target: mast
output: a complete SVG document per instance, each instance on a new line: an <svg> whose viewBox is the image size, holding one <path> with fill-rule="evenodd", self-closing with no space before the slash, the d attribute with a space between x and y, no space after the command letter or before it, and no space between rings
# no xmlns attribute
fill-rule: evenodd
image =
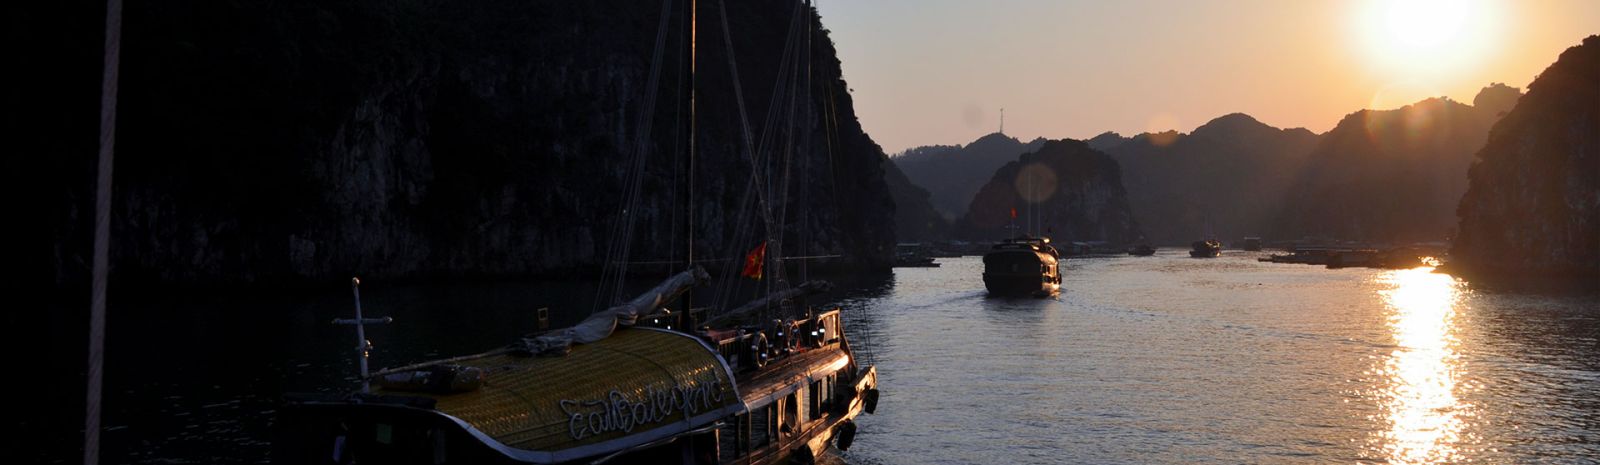
<svg viewBox="0 0 1600 465"><path fill-rule="evenodd" d="M697 16L697 0L690 0L687 5L689 18L687 51L688 63L687 90L688 112L685 130L687 134L686 141L687 174L686 191L686 220L685 227L687 231L686 270L694 270L695 205L694 194L695 190L696 112ZM689 311L693 309L693 292L692 288L684 292L681 311ZM686 320L684 324L690 324Z"/></svg>
<svg viewBox="0 0 1600 465"><path fill-rule="evenodd" d="M120 41L122 25L122 0L108 0L106 12L106 27L102 83L100 132L95 209L94 237L92 263L92 287L88 349L84 449L83 461L87 465L93 465L99 462L101 418L101 402L103 384L105 315L109 262L109 253L112 174L115 139L115 124L120 56Z"/></svg>
<svg viewBox="0 0 1600 465"><path fill-rule="evenodd" d="M695 205L694 201L696 132L696 73L697 53L696 49L697 33L697 0L689 0L689 29L688 74L687 163L688 167L687 198L687 221L686 226L688 239L686 260L688 268L692 268L694 264L694 237L695 233L694 220Z"/></svg>

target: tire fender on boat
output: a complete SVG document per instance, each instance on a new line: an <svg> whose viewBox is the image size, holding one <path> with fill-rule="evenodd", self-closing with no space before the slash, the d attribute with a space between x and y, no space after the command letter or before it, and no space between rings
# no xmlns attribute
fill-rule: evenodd
<svg viewBox="0 0 1600 465"><path fill-rule="evenodd" d="M851 446L858 427L851 420L847 420L838 427L836 435L837 438L836 447L842 451L847 451Z"/></svg>
<svg viewBox="0 0 1600 465"><path fill-rule="evenodd" d="M750 353L751 367L758 368L764 367L767 362L768 354L770 351L770 345L764 332L757 332L751 340Z"/></svg>
<svg viewBox="0 0 1600 465"><path fill-rule="evenodd" d="M875 414L876 409L879 397L879 390L875 388L866 390L866 391L863 395L864 411L869 414Z"/></svg>
<svg viewBox="0 0 1600 465"><path fill-rule="evenodd" d="M789 463L795 465L814 465L816 462L815 456L809 446L803 444L791 451L789 459Z"/></svg>

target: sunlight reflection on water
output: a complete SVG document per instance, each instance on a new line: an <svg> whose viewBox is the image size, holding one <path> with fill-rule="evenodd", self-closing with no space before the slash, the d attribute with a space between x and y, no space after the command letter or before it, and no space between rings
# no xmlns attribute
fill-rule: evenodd
<svg viewBox="0 0 1600 465"><path fill-rule="evenodd" d="M1459 344L1454 326L1462 285L1451 276L1432 273L1432 267L1388 272L1377 277L1380 284L1392 287L1378 291L1392 312L1388 320L1397 347L1381 368L1383 377L1389 384L1376 390L1389 430L1379 433L1374 445L1391 463L1406 464L1448 463L1462 460L1457 450L1465 419L1471 416L1472 406L1457 397L1458 380L1465 369L1456 350Z"/></svg>

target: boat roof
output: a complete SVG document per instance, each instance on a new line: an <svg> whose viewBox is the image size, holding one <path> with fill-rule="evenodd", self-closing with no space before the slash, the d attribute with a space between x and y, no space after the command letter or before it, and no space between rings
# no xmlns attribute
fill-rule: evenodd
<svg viewBox="0 0 1600 465"><path fill-rule="evenodd" d="M509 455L531 462L559 462L624 450L706 426L720 418L744 412L732 372L726 361L704 341L686 334L646 327L617 329L610 337L593 343L574 345L568 355L557 357L525 357L503 350L448 362L481 369L485 375L482 388L471 392L447 394L396 392L392 394L433 397L437 401L435 409L468 427L469 431Z"/></svg>

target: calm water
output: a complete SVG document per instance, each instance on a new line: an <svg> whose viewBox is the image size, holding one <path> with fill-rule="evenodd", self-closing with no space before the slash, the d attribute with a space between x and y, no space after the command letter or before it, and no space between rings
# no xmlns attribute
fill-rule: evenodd
<svg viewBox="0 0 1600 465"><path fill-rule="evenodd" d="M1476 291L1441 274L1256 263L1256 255L1229 253L1218 259L1200 260L1166 249L1156 256L1069 260L1063 294L1056 300L986 298L978 258L941 259L942 269L896 269L894 276L842 283L837 300L845 306L854 340L871 346L884 389L879 414L863 418L856 446L842 458L854 464L993 463L1596 463L1600 456L1600 304L1595 298L1510 295ZM353 334L327 322L351 311L347 288L320 295L265 298L182 297L113 306L108 351L105 463L251 463L267 461L270 421L282 392L344 390L354 386ZM588 283L501 284L364 289L368 314L395 316L397 324L371 331L376 367L493 348L532 328L533 308L550 306L559 321L588 306L595 289ZM64 410L50 419L22 421L24 440L41 446L33 462L74 462L81 419ZM62 403L82 399L65 385Z"/></svg>
<svg viewBox="0 0 1600 465"><path fill-rule="evenodd" d="M1420 270L1388 271L1257 263L1254 254L1229 253L1218 259L1192 259L1175 249L1147 258L1123 257L1069 261L1063 294L1056 300L986 298L978 258L942 259L942 269L899 269L886 295L853 300L868 316L884 386L880 414L860 420L861 434L846 459L859 463L1593 463L1600 460L1600 311L1596 299L1499 295L1473 291L1448 276Z"/></svg>

